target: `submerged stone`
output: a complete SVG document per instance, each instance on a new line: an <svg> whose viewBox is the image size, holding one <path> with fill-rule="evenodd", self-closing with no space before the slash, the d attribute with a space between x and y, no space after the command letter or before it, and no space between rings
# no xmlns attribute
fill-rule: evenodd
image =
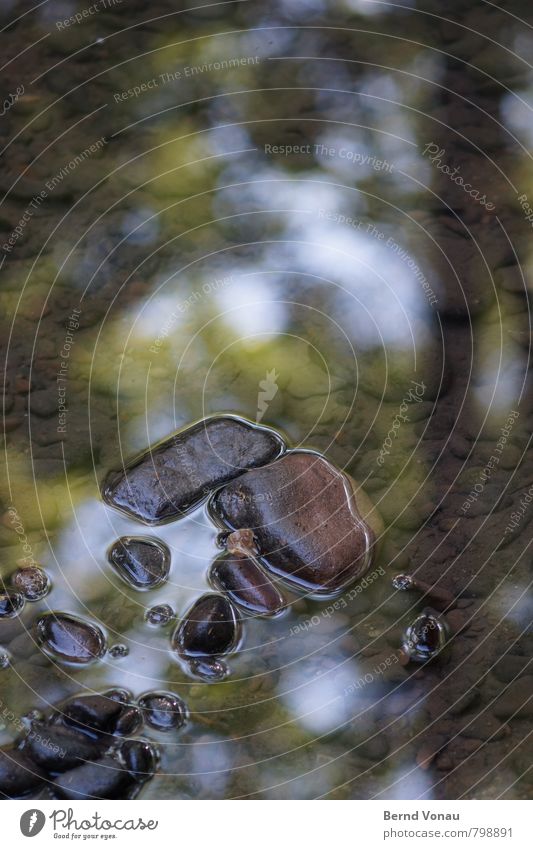
<svg viewBox="0 0 533 849"><path fill-rule="evenodd" d="M158 730L165 731L179 728L184 725L187 717L187 708L183 700L173 693L165 692L154 692L147 694L140 698L138 703L143 712L145 721L151 726Z"/></svg>
<svg viewBox="0 0 533 849"><path fill-rule="evenodd" d="M97 758L102 754L101 745L98 741L81 732L71 728L34 722L24 743L24 753L28 755L32 761L48 772L65 772L81 762Z"/></svg>
<svg viewBox="0 0 533 849"><path fill-rule="evenodd" d="M23 595L17 592L9 591L0 592L0 618L14 618L23 609L25 601Z"/></svg>
<svg viewBox="0 0 533 849"><path fill-rule="evenodd" d="M9 798L22 796L38 788L46 778L42 769L37 765L23 752L13 748L0 749L0 792Z"/></svg>
<svg viewBox="0 0 533 849"><path fill-rule="evenodd" d="M78 664L84 664L102 656L106 649L106 641L103 633L97 626L70 614L59 612L45 613L37 619L36 626L38 641L41 647L60 660Z"/></svg>
<svg viewBox="0 0 533 849"><path fill-rule="evenodd" d="M226 593L231 601L253 615L272 616L277 614L284 609L285 603L284 598L270 579L260 567L249 557L226 555L216 559L211 567L210 574L211 583L219 590Z"/></svg>
<svg viewBox="0 0 533 849"><path fill-rule="evenodd" d="M374 533L369 524L361 518L352 485L347 476L318 454L306 451L294 451L286 454L269 465L249 472L220 489L212 498L210 507L213 517L231 530L250 529L260 550L259 562L292 585L315 594L332 595L341 591L346 585L366 572L371 562Z"/></svg>
<svg viewBox="0 0 533 849"><path fill-rule="evenodd" d="M236 612L231 603L221 595L215 594L206 594L196 601L179 625L174 633L172 640L173 647L181 655L186 658L212 658L229 653L236 647L240 634L240 627Z"/></svg>
<svg viewBox="0 0 533 849"><path fill-rule="evenodd" d="M136 458L125 468L109 475L104 483L102 494L107 503L148 524L159 524L179 518L194 508L216 488L238 476L248 469L264 465L279 456L285 448L282 438L272 431L231 416L217 416L202 421L170 437Z"/></svg>
<svg viewBox="0 0 533 849"><path fill-rule="evenodd" d="M44 570L37 567L25 567L15 571L11 577L11 581L14 587L29 601L36 601L45 597L50 589L50 581L48 576Z"/></svg>
<svg viewBox="0 0 533 849"><path fill-rule="evenodd" d="M109 548L108 559L122 579L135 589L146 590L159 586L167 579L169 571L171 558L169 548L160 541L144 537L121 537Z"/></svg>
<svg viewBox="0 0 533 849"><path fill-rule="evenodd" d="M135 786L135 780L129 771L124 768L118 761L110 756L106 756L97 761L84 764L66 772L54 780L52 784L53 793L56 798L77 800L88 799L123 799L128 798Z"/></svg>

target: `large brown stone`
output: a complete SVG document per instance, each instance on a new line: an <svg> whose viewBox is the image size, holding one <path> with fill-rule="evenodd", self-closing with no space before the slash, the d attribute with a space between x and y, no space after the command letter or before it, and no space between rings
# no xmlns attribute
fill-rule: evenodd
<svg viewBox="0 0 533 849"><path fill-rule="evenodd" d="M194 508L216 488L240 475L246 470L264 465L279 456L285 448L282 438L269 429L256 426L233 416L217 416L202 421L170 437L136 458L126 467L109 475L103 485L102 494L107 503L150 525L159 524L179 518Z"/></svg>
<svg viewBox="0 0 533 849"><path fill-rule="evenodd" d="M350 582L364 574L369 567L374 536L372 529L360 516L352 486L347 476L318 454L306 451L292 451L265 467L251 471L225 486L213 497L210 506L213 517L231 530L246 528L252 530L260 552L260 563L290 583L313 594L334 595Z"/></svg>

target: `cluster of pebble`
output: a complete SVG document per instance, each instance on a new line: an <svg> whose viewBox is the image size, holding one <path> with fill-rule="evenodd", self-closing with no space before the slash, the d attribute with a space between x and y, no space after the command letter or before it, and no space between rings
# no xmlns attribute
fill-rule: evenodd
<svg viewBox="0 0 533 849"><path fill-rule="evenodd" d="M288 450L281 436L269 428L261 427L234 416L212 416L168 438L105 479L102 494L107 503L148 526L179 520L202 502L208 500L208 515L221 532L218 537L225 552L214 559L208 577L212 590L199 597L178 624L171 638L172 648L194 674L206 680L218 680L228 673L222 657L236 650L241 637L244 616L277 617L286 607L286 601L278 586L277 579L300 592L328 598L341 592L348 584L365 573L371 564L375 536L369 522L361 517L360 501L364 498L350 478L315 451ZM88 663L108 652L106 637L100 626L64 611L40 613L34 624L34 638L45 653L58 660L78 664ZM146 591L162 585L168 578L171 561L169 548L154 536L128 536L117 539L107 552L108 560L120 578L135 590ZM25 598L16 590L6 592L0 605L8 616L17 615ZM147 619L154 624L166 624L174 614L169 605L159 605L148 612ZM115 657L127 653L127 646L115 646L108 650ZM37 578L34 574L33 599L43 597ZM13 586L22 586L18 576Z"/></svg>
<svg viewBox="0 0 533 849"><path fill-rule="evenodd" d="M45 571L37 566L20 567L12 574L0 593L0 619L12 618L21 612L26 601L33 602L38 601L45 597L50 589L50 581Z"/></svg>
<svg viewBox="0 0 533 849"><path fill-rule="evenodd" d="M218 680L228 672L222 657L235 650L241 637L243 616L276 616L286 608L286 601L272 575L300 591L327 597L339 593L348 583L369 569L374 539L371 527L361 518L351 481L323 457L312 451L288 451L280 435L268 428L256 426L234 416L216 416L203 421L170 438L134 460L128 467L108 477L103 488L104 501L146 524L155 525L180 519L208 497L208 513L215 524L225 531L218 536L226 552L214 560L208 578L214 591L202 595L185 615L172 636L172 647L195 674L206 680ZM138 590L151 589L167 580L171 557L167 547L155 537L121 537L111 546L107 557L121 578ZM149 612L148 621L165 621L164 610Z"/></svg>
<svg viewBox="0 0 533 849"><path fill-rule="evenodd" d="M153 744L131 736L140 732L144 723L160 731L180 728L187 721L188 713L185 703L175 694L163 692L146 693L135 704L130 693L124 690L114 689L102 694L81 695L71 698L46 719L35 710L27 717L28 727L26 732L14 746L0 750L0 793L8 798L32 795L45 789L56 799L120 799L133 797L144 783L152 777L157 767L158 753Z"/></svg>

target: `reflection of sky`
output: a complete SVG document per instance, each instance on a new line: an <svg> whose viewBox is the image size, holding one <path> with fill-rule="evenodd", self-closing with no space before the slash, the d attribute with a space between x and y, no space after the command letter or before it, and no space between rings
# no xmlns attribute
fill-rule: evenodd
<svg viewBox="0 0 533 849"><path fill-rule="evenodd" d="M510 410L518 397L523 383L523 365L518 348L512 357L504 351L498 350L494 352L486 351L478 367L474 384L472 391L482 413L489 411L494 412L504 412Z"/></svg>
<svg viewBox="0 0 533 849"><path fill-rule="evenodd" d="M262 279L255 278L249 274L235 279L229 286L222 289L215 295L219 311L223 314L221 319L228 324L241 337L249 339L255 335L261 334L260 342L264 342L267 335L275 335L283 331L286 325L286 310L284 305L277 300L282 297L278 286L272 278Z"/></svg>
<svg viewBox="0 0 533 849"><path fill-rule="evenodd" d="M381 799L396 799L400 800L426 798L427 799L433 798L431 787L434 780L430 771L426 772L419 768L415 768L411 765L392 769L387 773L386 789L372 798Z"/></svg>
<svg viewBox="0 0 533 849"><path fill-rule="evenodd" d="M219 552L215 545L216 531L201 508L179 522L152 528L145 526L106 506L98 499L89 499L76 507L76 514L61 532L54 552L64 577L54 581L54 606L72 604L72 593L85 601L100 597L107 587L114 593L120 591L143 606L167 602L183 611L196 592L205 589L205 573L211 561ZM172 556L172 569L167 583L160 588L146 593L132 590L116 576L106 557L107 549L116 538L125 535L156 536L169 546ZM58 574L57 567L52 567L53 574Z"/></svg>

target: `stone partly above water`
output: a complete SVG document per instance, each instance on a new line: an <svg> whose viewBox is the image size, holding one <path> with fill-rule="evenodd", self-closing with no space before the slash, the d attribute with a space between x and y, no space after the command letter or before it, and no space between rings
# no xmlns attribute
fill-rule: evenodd
<svg viewBox="0 0 533 849"><path fill-rule="evenodd" d="M38 567L24 567L16 570L11 577L11 581L14 587L29 601L35 601L40 600L46 596L50 589L50 580L46 572L42 569Z"/></svg>
<svg viewBox="0 0 533 849"><path fill-rule="evenodd" d="M232 604L220 594L206 594L199 598L193 605L178 626L172 638L172 646L184 660L192 661L190 668L202 677L209 678L213 672L213 677L217 678L224 674L225 668L218 660L219 656L232 652L238 644L241 629L237 614Z"/></svg>
<svg viewBox="0 0 533 849"><path fill-rule="evenodd" d="M24 606L24 598L22 594L11 591L6 591L4 592L0 592L0 619L12 618L20 612Z"/></svg>
<svg viewBox="0 0 533 849"><path fill-rule="evenodd" d="M161 541L144 537L121 537L113 543L108 552L108 559L122 579L135 589L144 590L152 589L161 585L167 578L169 573L171 556L168 547Z"/></svg>
<svg viewBox="0 0 533 849"><path fill-rule="evenodd" d="M425 662L433 658L443 650L448 637L448 630L445 619L427 607L406 630L402 646L405 656L410 660L418 662Z"/></svg>
<svg viewBox="0 0 533 849"><path fill-rule="evenodd" d="M145 695L139 699L138 703L143 713L146 723L157 730L165 731L181 727L185 724L187 716L187 708L185 704L177 695L167 692L153 692Z"/></svg>
<svg viewBox="0 0 533 849"><path fill-rule="evenodd" d="M36 620L36 627L37 639L40 646L57 660L78 664L86 664L103 655L106 649L106 640L102 631L95 625L70 614L59 612L45 613Z"/></svg>
<svg viewBox="0 0 533 849"><path fill-rule="evenodd" d="M347 476L318 454L306 451L292 451L266 466L246 473L221 489L211 498L210 509L214 519L230 530L250 529L259 548L261 564L299 589L326 596L338 593L350 582L364 574L371 563L374 534L369 524L361 518L352 486Z"/></svg>
<svg viewBox="0 0 533 849"><path fill-rule="evenodd" d="M215 588L227 594L231 601L239 606L249 614L264 616L274 616L284 609L285 603L284 598L270 579L251 557L242 556L238 557L230 554L217 558L211 566L209 577L211 582Z"/></svg>
<svg viewBox="0 0 533 849"><path fill-rule="evenodd" d="M103 484L102 495L107 503L147 524L159 524L180 518L199 504L216 488L234 479L249 469L265 465L280 455L285 448L282 438L271 430L254 425L237 417L217 416L202 421L170 437L136 458L126 467L109 475Z"/></svg>

